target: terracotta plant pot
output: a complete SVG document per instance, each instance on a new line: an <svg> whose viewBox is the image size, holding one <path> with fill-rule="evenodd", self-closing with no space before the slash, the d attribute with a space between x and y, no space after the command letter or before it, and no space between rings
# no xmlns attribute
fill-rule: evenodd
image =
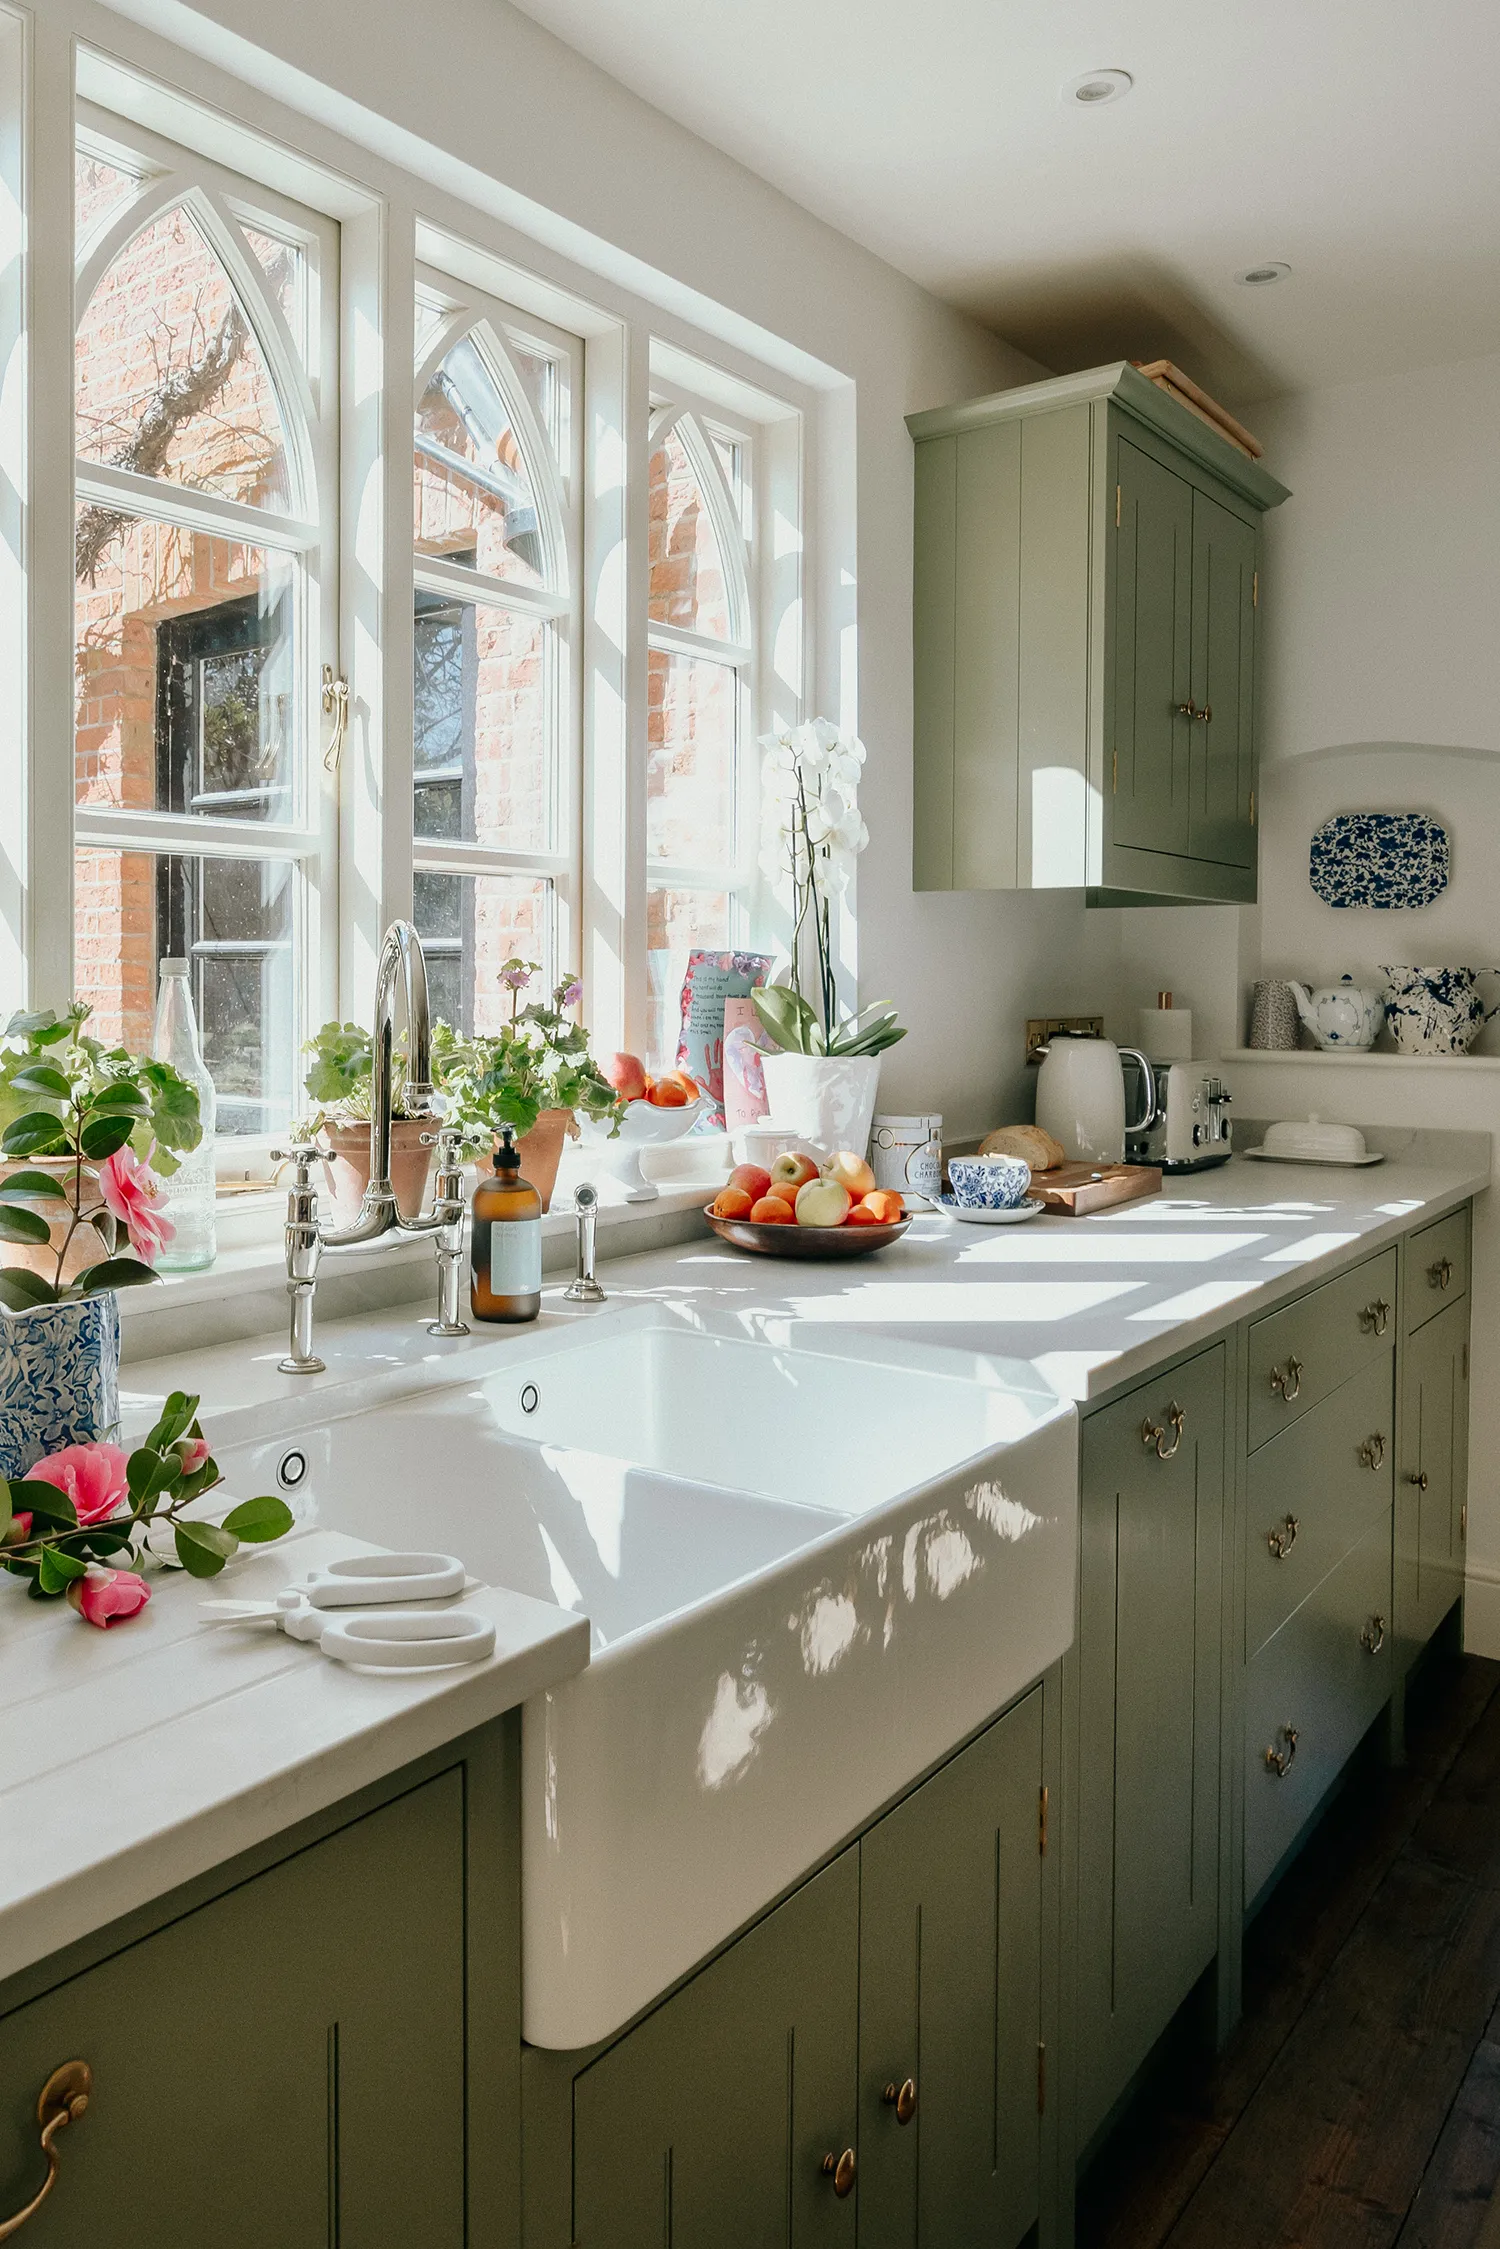
<svg viewBox="0 0 1500 2249"><path fill-rule="evenodd" d="M565 1140L579 1138L579 1128L572 1111L565 1108L553 1108L541 1111L534 1127L519 1139L517 1146L522 1176L540 1196L544 1213L549 1210Z"/></svg>
<svg viewBox="0 0 1500 2249"><path fill-rule="evenodd" d="M25 1268L52 1282L57 1279L57 1252L66 1237L72 1214L55 1202L30 1204L26 1207L49 1221L50 1247L0 1243L0 1266ZM90 1223L77 1229L69 1246L61 1277L64 1286L72 1282L85 1270L112 1255L100 1232ZM0 1179L24 1170L42 1170L71 1192L73 1177L73 1163L43 1158L31 1158L21 1161L0 1163ZM98 1200L97 1175L87 1164L83 1173L83 1195L86 1206Z"/></svg>
<svg viewBox="0 0 1500 2249"><path fill-rule="evenodd" d="M368 1124L323 1127L318 1139L330 1152L323 1169L334 1224L350 1226L358 1216L363 1196L370 1179ZM404 1218L416 1218L423 1208L434 1150L422 1144L422 1134L437 1131L434 1120L402 1119L393 1122L391 1144L391 1176L398 1209Z"/></svg>

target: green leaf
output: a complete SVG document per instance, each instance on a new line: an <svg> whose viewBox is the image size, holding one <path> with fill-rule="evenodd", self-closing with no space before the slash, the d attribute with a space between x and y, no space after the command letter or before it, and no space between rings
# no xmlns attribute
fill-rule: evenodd
<svg viewBox="0 0 1500 2249"><path fill-rule="evenodd" d="M4 1479L0 1479L0 1546L3 1546L13 1521L13 1507L10 1497L8 1484Z"/></svg>
<svg viewBox="0 0 1500 2249"><path fill-rule="evenodd" d="M80 1549L97 1558L103 1559L129 1548L135 1531L132 1526L123 1527L108 1524L91 1527L78 1539L77 1544Z"/></svg>
<svg viewBox="0 0 1500 2249"><path fill-rule="evenodd" d="M146 1446L155 1452L163 1452L191 1431L199 1406L199 1395L174 1390L167 1398L157 1422L145 1441Z"/></svg>
<svg viewBox="0 0 1500 2249"><path fill-rule="evenodd" d="M125 1112L138 1116L150 1111L149 1096L131 1079L113 1079L106 1082L90 1095L87 1105L93 1114Z"/></svg>
<svg viewBox="0 0 1500 2249"><path fill-rule="evenodd" d="M181 1482L181 1462L175 1454L163 1454L149 1447L141 1447L131 1453L127 1463L127 1485L131 1498L138 1505Z"/></svg>
<svg viewBox="0 0 1500 2249"><path fill-rule="evenodd" d="M64 1591L68 1582L86 1576L87 1564L82 1559L47 1545L40 1553L39 1578L42 1591L50 1594Z"/></svg>
<svg viewBox="0 0 1500 2249"><path fill-rule="evenodd" d="M819 1028L813 1008L798 993L785 986L776 985L757 989L750 995L758 1017L783 1051L806 1054L819 1052L819 1045L815 1043Z"/></svg>
<svg viewBox="0 0 1500 2249"><path fill-rule="evenodd" d="M12 1311L21 1311L39 1304L59 1301L56 1288L41 1276L21 1267L0 1268L0 1303Z"/></svg>
<svg viewBox="0 0 1500 2249"><path fill-rule="evenodd" d="M286 1502L274 1495L262 1495L241 1503L229 1512L224 1519L223 1528L246 1543L267 1543L280 1537L293 1528L295 1519Z"/></svg>
<svg viewBox="0 0 1500 2249"><path fill-rule="evenodd" d="M50 1174L35 1169L14 1172L0 1182L0 1200L67 1200L65 1190L61 1183Z"/></svg>
<svg viewBox="0 0 1500 2249"><path fill-rule="evenodd" d="M68 1528L75 1527L77 1520L74 1504L66 1495L48 1482L26 1478L10 1482L9 1487L10 1504L15 1512L30 1512L40 1523Z"/></svg>
<svg viewBox="0 0 1500 2249"><path fill-rule="evenodd" d="M58 1117L48 1112L28 1111L7 1126L0 1140L0 1149L6 1156L18 1156L65 1153L68 1145L62 1125Z"/></svg>
<svg viewBox="0 0 1500 2249"><path fill-rule="evenodd" d="M136 1259L121 1257L103 1261L88 1268L78 1276L66 1293L70 1296L81 1297L125 1287L137 1286L156 1281L160 1277L152 1267Z"/></svg>
<svg viewBox="0 0 1500 2249"><path fill-rule="evenodd" d="M234 1534L210 1524L195 1522L177 1522L174 1527L177 1556L183 1568L196 1577L210 1577L219 1573L227 1560L237 1551L238 1541Z"/></svg>
<svg viewBox="0 0 1500 2249"><path fill-rule="evenodd" d="M23 1244L44 1245L51 1239L47 1220L32 1211L0 1202L0 1241Z"/></svg>
<svg viewBox="0 0 1500 2249"><path fill-rule="evenodd" d="M40 1032L59 1027L55 1011L48 1010L43 1012L20 1011L13 1013L6 1026L4 1035L6 1039L29 1038Z"/></svg>
<svg viewBox="0 0 1500 2249"><path fill-rule="evenodd" d="M71 1099L72 1089L69 1079L52 1065L36 1061L17 1073L9 1082L14 1091L65 1101Z"/></svg>
<svg viewBox="0 0 1500 2249"><path fill-rule="evenodd" d="M103 1161L118 1151L130 1138L135 1119L130 1115L108 1114L86 1118L79 1134L79 1143L85 1156L93 1161Z"/></svg>
<svg viewBox="0 0 1500 2249"><path fill-rule="evenodd" d="M202 1137L198 1092L167 1063L146 1060L137 1065L136 1076L149 1095L151 1106L151 1123L155 1138L166 1148L179 1152L189 1151L197 1147Z"/></svg>

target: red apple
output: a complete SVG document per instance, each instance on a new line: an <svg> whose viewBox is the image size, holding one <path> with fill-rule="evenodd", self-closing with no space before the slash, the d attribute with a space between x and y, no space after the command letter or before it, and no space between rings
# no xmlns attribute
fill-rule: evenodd
<svg viewBox="0 0 1500 2249"><path fill-rule="evenodd" d="M869 1164L854 1151L844 1150L830 1155L822 1167L823 1178L835 1180L847 1189L852 1198L858 1199L875 1188L875 1176Z"/></svg>
<svg viewBox="0 0 1500 2249"><path fill-rule="evenodd" d="M818 1167L807 1156L789 1151L775 1157L771 1166L770 1175L773 1186L787 1186L795 1191L818 1177Z"/></svg>
<svg viewBox="0 0 1500 2249"><path fill-rule="evenodd" d="M646 1098L648 1082L644 1066L638 1057L630 1053L615 1053L605 1067L604 1074L609 1084L626 1101Z"/></svg>

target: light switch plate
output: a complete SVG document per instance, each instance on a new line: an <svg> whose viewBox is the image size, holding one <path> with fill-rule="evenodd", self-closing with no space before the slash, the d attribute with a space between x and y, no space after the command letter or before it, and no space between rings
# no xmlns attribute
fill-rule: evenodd
<svg viewBox="0 0 1500 2249"><path fill-rule="evenodd" d="M1036 1019L1028 1019L1026 1023L1026 1061L1028 1065L1039 1064L1042 1058L1040 1050L1055 1033L1063 1032L1082 1037L1104 1037L1104 1024L1102 1015Z"/></svg>

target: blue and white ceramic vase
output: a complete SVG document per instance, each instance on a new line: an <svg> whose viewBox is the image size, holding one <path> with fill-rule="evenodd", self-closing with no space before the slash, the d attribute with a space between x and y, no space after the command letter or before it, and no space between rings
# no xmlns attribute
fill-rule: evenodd
<svg viewBox="0 0 1500 2249"><path fill-rule="evenodd" d="M69 1445L107 1436L117 1421L120 1336L118 1301L115 1293L107 1292L72 1301L41 1305L16 1313L0 1312L0 1477L19 1480L37 1461Z"/></svg>

